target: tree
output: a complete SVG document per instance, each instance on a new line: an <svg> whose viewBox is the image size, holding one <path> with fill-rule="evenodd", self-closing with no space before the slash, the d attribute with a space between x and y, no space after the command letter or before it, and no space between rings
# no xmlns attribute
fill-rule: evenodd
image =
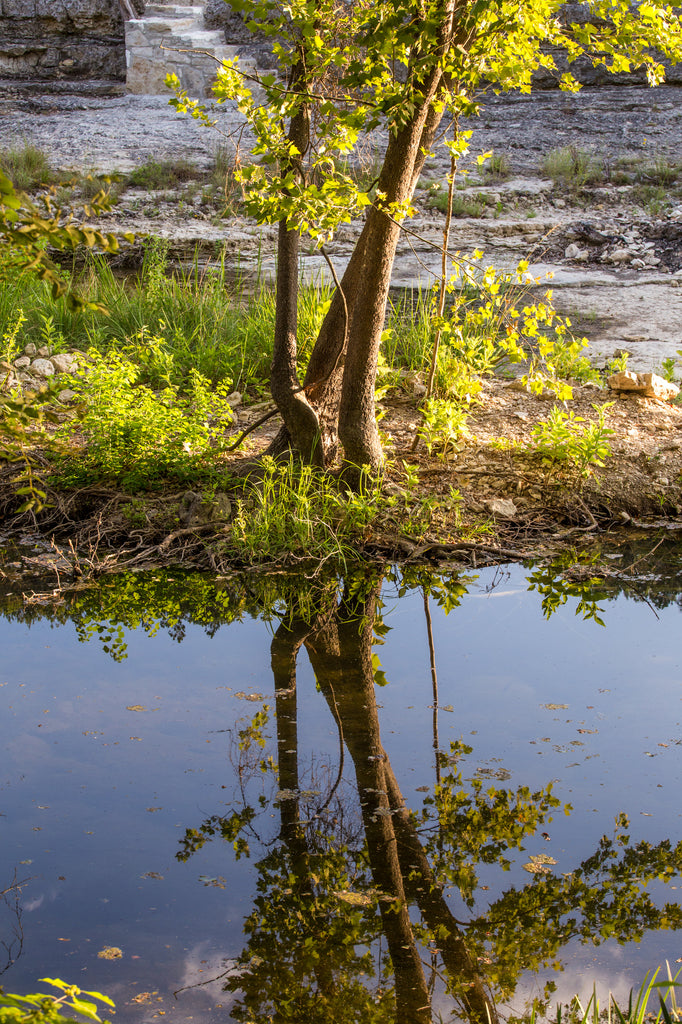
<svg viewBox="0 0 682 1024"><path fill-rule="evenodd" d="M570 64L582 55L616 73L644 66L650 85L658 84L665 76L658 54L677 62L682 56L682 29L671 2L630 4L627 0L587 0L581 5L590 17L577 25L561 21L562 0L398 0L386 5L364 0L226 0L245 14L248 26L272 36L282 75L261 75L258 83L266 101L255 100L235 60L222 66L214 91L218 100L236 99L257 139L251 154L260 161L241 168L247 208L262 223L279 223L276 319L271 390L284 424L271 453L292 449L309 462L330 467L342 442L344 475L357 487L363 465L375 473L383 463L375 414L374 387L392 268L403 221L410 213L413 194L426 158L435 144L445 142L455 161L467 151L470 133L460 130L459 117L477 112L476 100L485 89L531 91L533 73L540 67L556 71L561 89L576 91L580 85L569 72L560 75L549 47L563 49ZM296 304L300 237L307 233L321 249L340 224L364 211L364 225L342 279L338 283L301 383L297 371ZM383 159L375 182L357 183L347 165L360 140L379 129L385 132ZM205 110L179 90L176 77L168 76L176 88L175 106L211 123Z"/></svg>

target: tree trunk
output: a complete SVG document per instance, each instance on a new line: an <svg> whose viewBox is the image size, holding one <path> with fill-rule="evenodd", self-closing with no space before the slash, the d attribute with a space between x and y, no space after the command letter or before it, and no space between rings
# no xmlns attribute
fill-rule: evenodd
<svg viewBox="0 0 682 1024"><path fill-rule="evenodd" d="M279 221L276 290L276 307L273 354L270 382L272 396L283 419L293 448L309 463L324 466L324 460L320 443L318 419L299 382L297 370L297 305L298 301L300 232L288 228L286 218ZM280 170L284 173L292 169L298 178L302 178L302 161L310 146L310 114L307 104L302 104L291 120L288 138L299 154ZM301 63L293 69L291 83L293 89L305 76L305 66Z"/></svg>

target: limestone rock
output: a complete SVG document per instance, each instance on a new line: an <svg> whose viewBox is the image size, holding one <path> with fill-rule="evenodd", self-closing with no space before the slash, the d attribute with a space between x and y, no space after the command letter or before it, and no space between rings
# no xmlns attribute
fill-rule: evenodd
<svg viewBox="0 0 682 1024"><path fill-rule="evenodd" d="M518 515L518 510L512 499L498 498L494 498L487 501L486 504L490 511L495 515L504 518L512 519Z"/></svg>
<svg viewBox="0 0 682 1024"><path fill-rule="evenodd" d="M55 375L55 368L50 360L43 358L38 358L33 360L30 366L30 371L35 377L46 378Z"/></svg>
<svg viewBox="0 0 682 1024"><path fill-rule="evenodd" d="M50 361L57 373L70 373L75 367L74 365L75 361L73 356L68 353L59 353L51 356Z"/></svg>
<svg viewBox="0 0 682 1024"><path fill-rule="evenodd" d="M14 361L14 365L16 369L25 369L29 367L31 362L31 358L26 355L19 357Z"/></svg>
<svg viewBox="0 0 682 1024"><path fill-rule="evenodd" d="M644 397L654 398L664 401L670 401L678 395L680 390L678 386L653 373L640 374L632 371L622 371L609 377L607 383L612 390L638 394Z"/></svg>

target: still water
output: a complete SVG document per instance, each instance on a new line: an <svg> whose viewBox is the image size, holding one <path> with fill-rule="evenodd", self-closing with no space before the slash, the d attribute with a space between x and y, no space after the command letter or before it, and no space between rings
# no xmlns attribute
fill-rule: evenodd
<svg viewBox="0 0 682 1024"><path fill-rule="evenodd" d="M682 959L682 801L682 666L679 588L682 551L670 551L665 579L643 576L620 587L622 556L613 557L614 579L594 586L584 570L562 577L517 565L450 577L386 571L323 586L314 580L153 576L108 578L98 590L67 595L56 606L40 596L27 604L8 594L0 622L0 840L0 891L21 882L0 901L0 983L9 991L34 990L38 977L58 977L112 996L119 1021L415 1021L496 1017L555 987L550 1003L598 985L622 996L653 967Z"/></svg>

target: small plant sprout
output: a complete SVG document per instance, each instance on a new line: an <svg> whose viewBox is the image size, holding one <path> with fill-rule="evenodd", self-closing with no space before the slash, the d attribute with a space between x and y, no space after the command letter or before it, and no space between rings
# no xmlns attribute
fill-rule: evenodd
<svg viewBox="0 0 682 1024"><path fill-rule="evenodd" d="M614 403L608 402L601 405L593 405L598 417L596 422L589 422L572 412L562 412L556 405L551 411L547 422L537 424L531 432L531 449L541 455L543 463L549 466L565 466L574 468L584 480L591 475L595 466L602 467L605 459L611 455L611 446L608 439L615 432L605 424L607 411Z"/></svg>

